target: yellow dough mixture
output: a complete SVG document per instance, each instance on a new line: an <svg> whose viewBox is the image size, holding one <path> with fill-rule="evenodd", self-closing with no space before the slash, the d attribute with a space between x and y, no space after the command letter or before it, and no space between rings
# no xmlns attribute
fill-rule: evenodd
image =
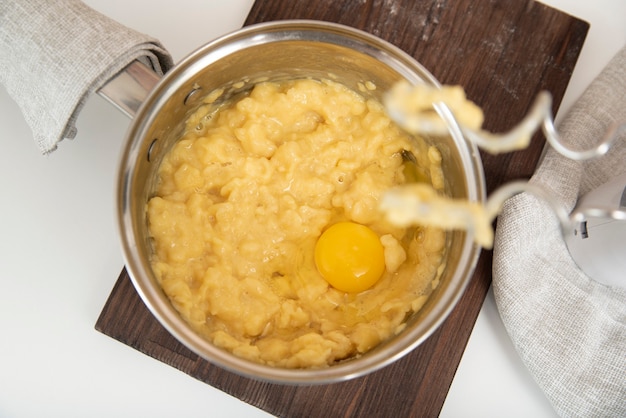
<svg viewBox="0 0 626 418"><path fill-rule="evenodd" d="M188 119L186 131L160 165L158 190L147 206L150 233L155 247L151 265L161 285L177 310L196 331L216 345L247 359L277 367L296 368L326 367L338 361L360 355L403 329L407 316L421 308L436 285L442 268L446 235L441 229L426 227L399 228L386 221L378 207L384 191L409 181L425 182L440 191L443 187L440 152L420 139L408 136L391 122L380 103L332 81L303 79L278 83L268 82L257 84L248 95L228 105L205 104ZM352 293L335 289L318 272L314 258L316 243L324 231L341 221L365 226L376 234L384 251L384 270L380 278L369 289Z"/></svg>

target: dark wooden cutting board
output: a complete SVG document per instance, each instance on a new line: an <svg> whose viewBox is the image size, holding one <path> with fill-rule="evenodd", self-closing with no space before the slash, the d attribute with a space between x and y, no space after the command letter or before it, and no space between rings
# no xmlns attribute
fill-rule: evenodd
<svg viewBox="0 0 626 418"><path fill-rule="evenodd" d="M485 109L487 130L506 131L521 119L540 90L546 89L553 94L555 112L564 93L588 30L587 23L533 1L513 0L256 0L245 25L272 20L299 18L333 21L363 29L395 44L416 58L444 84L463 84L469 97ZM483 252L467 291L447 320L427 341L404 358L373 374L347 382L329 385L297 387L264 383L236 375L206 362L180 344L154 319L135 291L124 269L121 274L96 324L96 329L138 350L274 415L318 417L361 416L374 417L435 416L439 414L491 281L491 252ZM489 191L510 179L531 177L545 141L538 133L528 149L496 157L482 154Z"/></svg>

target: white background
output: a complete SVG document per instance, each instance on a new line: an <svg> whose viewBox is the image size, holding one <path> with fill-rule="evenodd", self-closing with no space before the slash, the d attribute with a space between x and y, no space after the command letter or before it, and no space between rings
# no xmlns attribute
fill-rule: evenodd
<svg viewBox="0 0 626 418"><path fill-rule="evenodd" d="M91 98L78 121L78 138L61 144L59 150L46 157L40 155L18 108L0 86L0 292L0 417L70 417L151 416L218 417L266 416L267 414L95 331L93 327L123 265L114 220L114 185L117 159L129 121L98 97ZM555 413L518 358L506 334L490 292L479 317L442 412L441 417L551 417ZM87 0L89 5L126 25L160 39L177 60L207 41L241 26L254 0L177 0L169 3L146 0ZM626 3L622 0L550 0L545 2L591 23L591 29L561 109L558 120L626 41Z"/></svg>

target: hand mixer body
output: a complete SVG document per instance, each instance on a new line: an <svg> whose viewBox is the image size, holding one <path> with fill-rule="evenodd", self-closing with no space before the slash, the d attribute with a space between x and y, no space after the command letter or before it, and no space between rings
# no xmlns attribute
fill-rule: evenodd
<svg viewBox="0 0 626 418"><path fill-rule="evenodd" d="M571 256L584 273L596 281L611 286L618 286L626 289L626 220L601 217L589 217L584 221L579 223L572 234L567 236L566 240ZM581 198L578 205L579 209L598 207L620 210L626 210L626 172L590 192Z"/></svg>

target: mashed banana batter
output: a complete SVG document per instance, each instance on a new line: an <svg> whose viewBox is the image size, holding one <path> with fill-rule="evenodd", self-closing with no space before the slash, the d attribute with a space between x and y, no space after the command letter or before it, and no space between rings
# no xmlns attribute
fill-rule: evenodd
<svg viewBox="0 0 626 418"><path fill-rule="evenodd" d="M446 234L438 228L422 227L406 229L393 226L379 213L379 201L385 190L406 182L407 166L402 151L414 154L416 161L411 163L412 176L437 188L443 187L439 152L419 138L410 139L390 121L381 105L335 82L304 79L278 83L258 83L246 97L217 111L210 103L202 107L187 120L187 131L162 162L157 193L147 205L150 232L154 241L153 270L174 306L196 331L216 345L247 359L273 366L291 368L325 367L341 360L360 355L401 330L407 316L420 309L436 285L443 258ZM357 294L337 291L324 280L314 265L314 247L323 230L343 220L365 225L378 235L384 248L385 271L373 287Z"/></svg>

